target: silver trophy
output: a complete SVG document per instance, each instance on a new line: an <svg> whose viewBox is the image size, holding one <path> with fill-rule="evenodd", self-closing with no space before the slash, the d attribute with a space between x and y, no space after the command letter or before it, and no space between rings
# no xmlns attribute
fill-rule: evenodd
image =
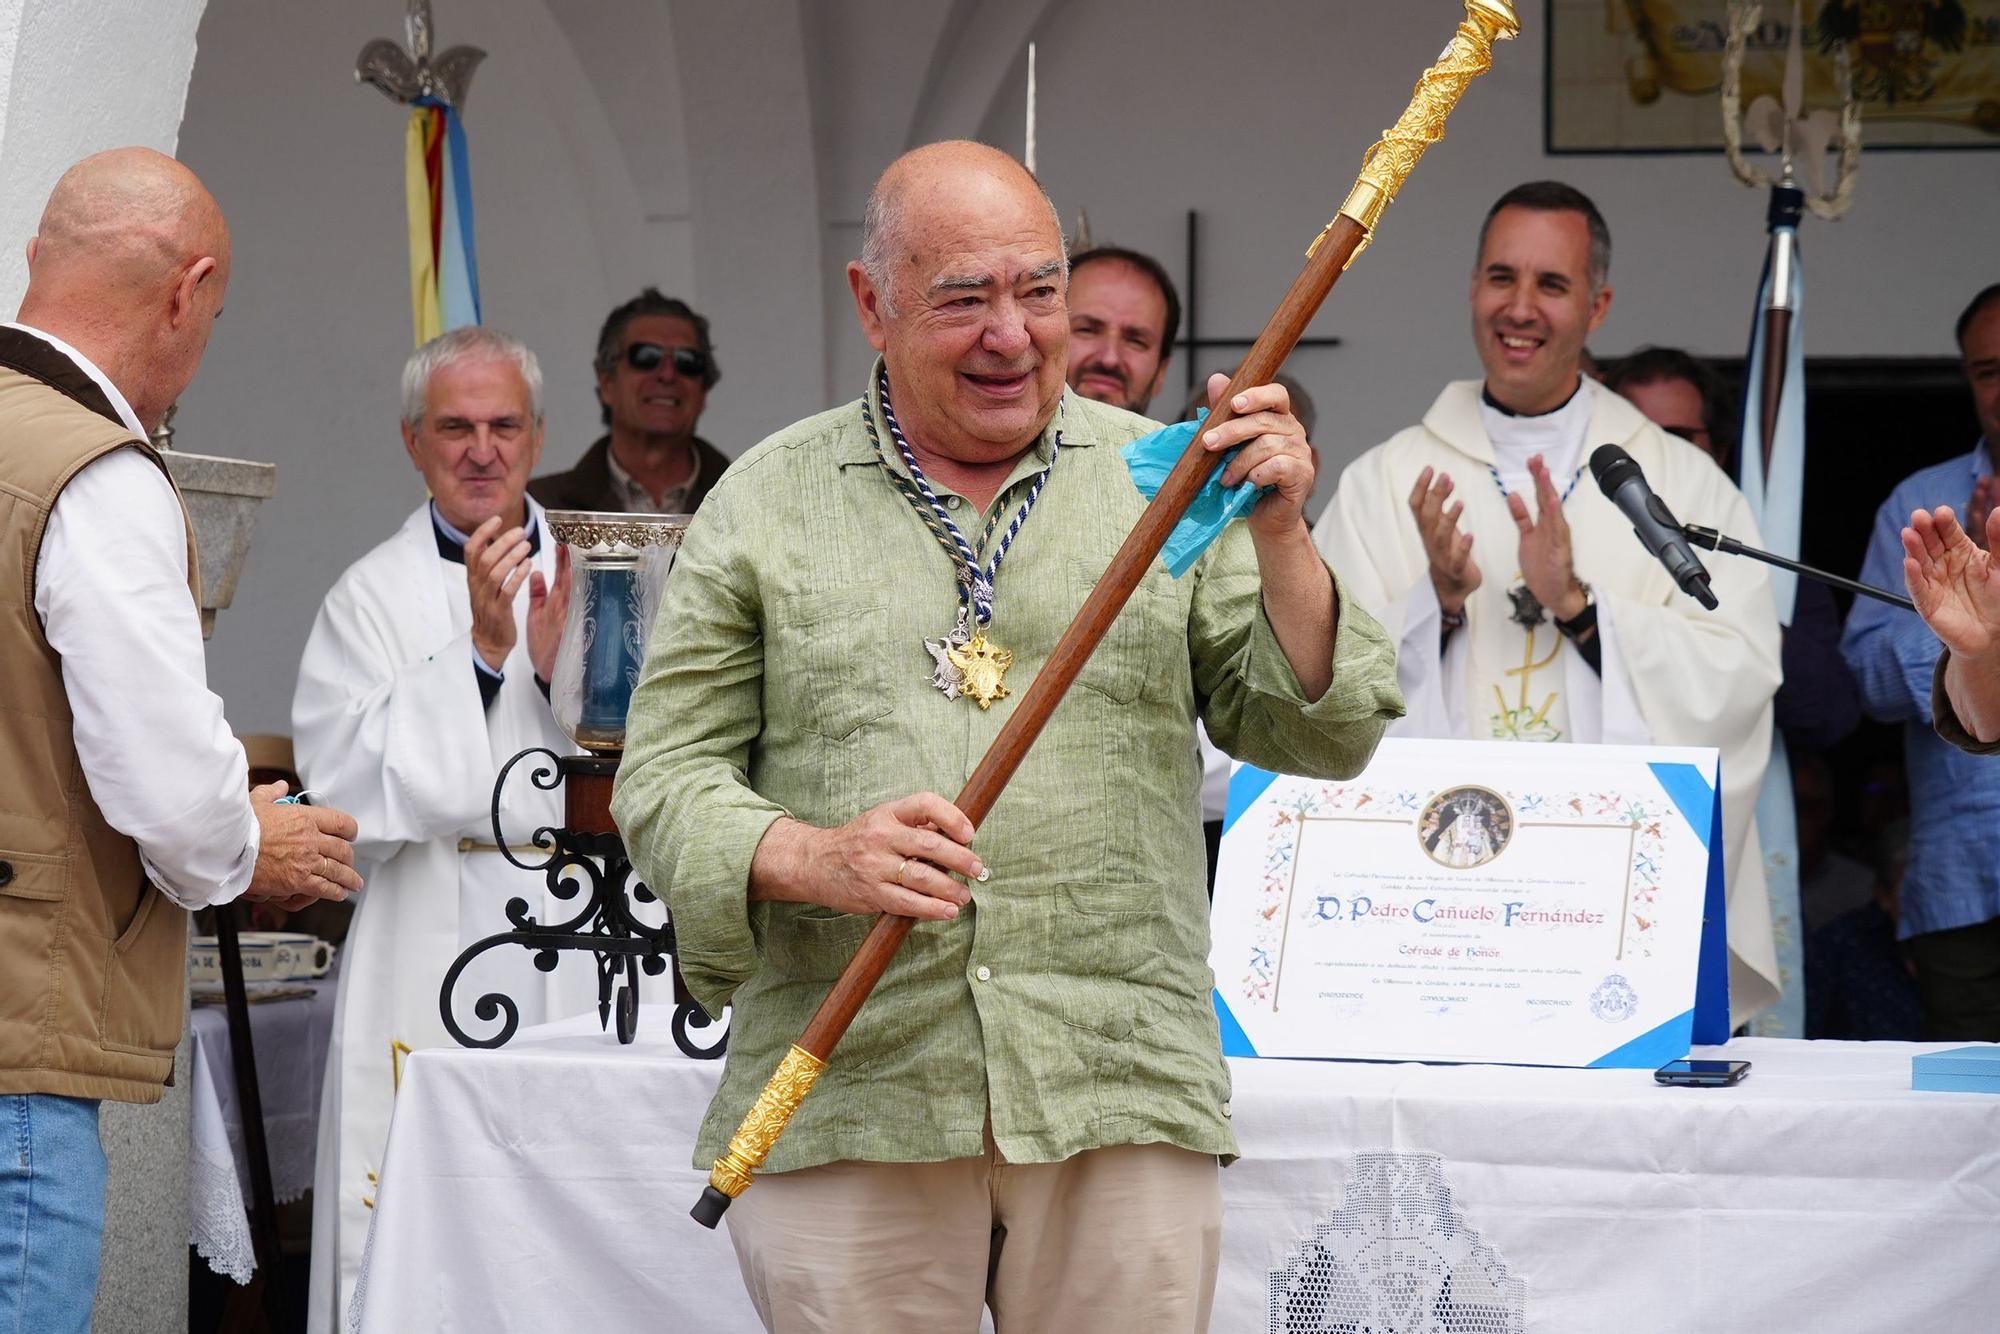
<svg viewBox="0 0 2000 1334"><path fill-rule="evenodd" d="M581 748L597 754L623 751L630 698L637 684L660 598L690 516L549 510L547 517L553 537L567 546L570 560L570 601L551 682L550 700L557 724Z"/></svg>

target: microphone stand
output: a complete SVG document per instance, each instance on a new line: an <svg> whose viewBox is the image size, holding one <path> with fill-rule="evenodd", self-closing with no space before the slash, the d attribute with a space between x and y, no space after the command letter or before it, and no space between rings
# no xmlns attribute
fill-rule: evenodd
<svg viewBox="0 0 2000 1334"><path fill-rule="evenodd" d="M1679 532L1693 544L1710 550L1753 558L1794 573L1855 594L1867 596L1914 612L1917 608L1909 598L1797 562L1770 552L1747 546L1710 528L1688 524L1677 524Z"/></svg>

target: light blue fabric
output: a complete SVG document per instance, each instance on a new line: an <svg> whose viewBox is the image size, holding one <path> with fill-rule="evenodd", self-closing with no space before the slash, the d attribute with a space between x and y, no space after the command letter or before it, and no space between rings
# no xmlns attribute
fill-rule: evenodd
<svg viewBox="0 0 2000 1334"><path fill-rule="evenodd" d="M1739 433L1738 482L1769 550L1796 559L1800 551L1805 460L1805 373L1803 351L1803 263L1794 269L1792 318L1768 477L1765 472L1761 404L1756 393L1745 393ZM1797 836L1791 771L1781 732L1773 728L1771 756L1760 791L1755 819L1764 861L1781 992L1773 1007L1752 1019L1749 1030L1756 1036L1800 1038L1804 1036L1803 958L1800 925ZM1761 386L1768 351L1763 314L1771 294L1771 260L1768 256L1755 310L1744 384ZM1768 572L1781 624L1789 628L1795 613L1798 575L1775 567ZM1796 228L1773 230L1772 249L1779 244L1778 232L1788 231L1796 248Z"/></svg>
<svg viewBox="0 0 2000 1334"><path fill-rule="evenodd" d="M1800 905L1798 838L1790 761L1781 729L1772 728L1772 754L1759 795L1755 818L1762 850L1781 993L1771 1007L1749 1020L1751 1036L1805 1038L1805 1008L1802 916Z"/></svg>
<svg viewBox="0 0 2000 1334"><path fill-rule="evenodd" d="M29 1093L0 1097L0 1136L4 1136L4 1153L0 1153L0 1334L89 1334L101 1255L107 1165L99 1134L98 1101Z"/></svg>
<svg viewBox="0 0 2000 1334"><path fill-rule="evenodd" d="M1930 713L1932 677L1942 646L1916 613L1866 598L1857 598L1846 622L1840 649L1859 686L1865 711L1880 722L1902 723L1911 816L1908 861L1900 896L1899 938L1973 925L2000 917L2000 860L1992 856L1987 836L2000 820L2000 766L1991 758L1963 753L1936 735ZM1948 504L1961 514L1979 477L1992 471L1991 441L1970 452L1909 475L1878 509L1860 579L1892 591L1905 587L1900 533L1914 509Z"/></svg>
<svg viewBox="0 0 2000 1334"><path fill-rule="evenodd" d="M1244 482L1226 489L1218 482L1222 469L1237 452L1234 448L1218 456L1206 482L1169 537L1161 555L1174 578L1182 576L1232 520L1245 515L1267 489ZM1134 482L1142 494L1151 501L1187 449L1208 414L1204 408L1195 420L1171 424L1128 443L1121 451Z"/></svg>

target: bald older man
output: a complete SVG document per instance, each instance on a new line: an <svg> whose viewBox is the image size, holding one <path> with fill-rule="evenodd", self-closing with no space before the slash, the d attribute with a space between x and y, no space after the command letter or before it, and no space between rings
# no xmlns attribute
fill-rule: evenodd
<svg viewBox="0 0 2000 1334"><path fill-rule="evenodd" d="M184 1014L186 910L249 896L294 907L361 888L352 866L353 820L337 810L274 804L285 785L248 789L246 761L205 681L192 533L175 488L146 438L193 377L222 306L230 259L228 231L216 203L185 167L151 150L125 149L86 158L59 179L28 249L29 284L16 321L0 332L0 665L8 716L0 740L0 1094L9 1128L8 1170L0 1176L0 1327L49 1333L89 1329L100 1254L106 1163L97 1132L100 1099L153 1103L170 1077Z"/></svg>
<svg viewBox="0 0 2000 1334"><path fill-rule="evenodd" d="M1311 453L1279 387L1248 390L1209 445L1242 448L1224 472L1273 489L1179 581L1154 567L978 831L943 795L961 788L1144 507L1118 450L1154 424L1066 390L1065 260L1057 215L1031 177L1007 155L970 143L916 149L886 170L866 206L862 257L847 270L862 328L879 354L862 399L796 424L752 449L720 481L689 529L634 699L614 812L648 884L670 896L687 980L713 1014L733 1006L729 1063L698 1140L698 1164L713 1159L880 912L920 920L728 1224L752 1299L771 1330L974 1331L987 1305L999 1330L1201 1330L1208 1319L1221 1221L1217 1159L1233 1156L1229 1083L1211 1003L1195 719L1236 755L1295 774L1352 775L1400 709L1391 650L1376 623L1350 605L1311 543L1300 508L1313 486Z"/></svg>

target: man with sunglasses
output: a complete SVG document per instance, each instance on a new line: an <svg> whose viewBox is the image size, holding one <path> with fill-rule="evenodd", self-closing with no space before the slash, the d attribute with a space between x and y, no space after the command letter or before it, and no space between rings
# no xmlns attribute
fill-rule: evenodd
<svg viewBox="0 0 2000 1334"><path fill-rule="evenodd" d="M1664 431L1692 443L1712 457L1726 471L1731 471L1735 447L1727 428L1731 413L1727 386L1707 363L1679 348L1647 346L1616 362L1601 378L1603 384L1638 407L1642 413Z"/></svg>
<svg viewBox="0 0 2000 1334"><path fill-rule="evenodd" d="M601 331L594 363L603 419L608 429L569 471L532 480L529 492L547 508L646 513L693 513L729 463L726 457L695 433L709 391L719 379L707 320L682 301L649 287L610 313Z"/></svg>

